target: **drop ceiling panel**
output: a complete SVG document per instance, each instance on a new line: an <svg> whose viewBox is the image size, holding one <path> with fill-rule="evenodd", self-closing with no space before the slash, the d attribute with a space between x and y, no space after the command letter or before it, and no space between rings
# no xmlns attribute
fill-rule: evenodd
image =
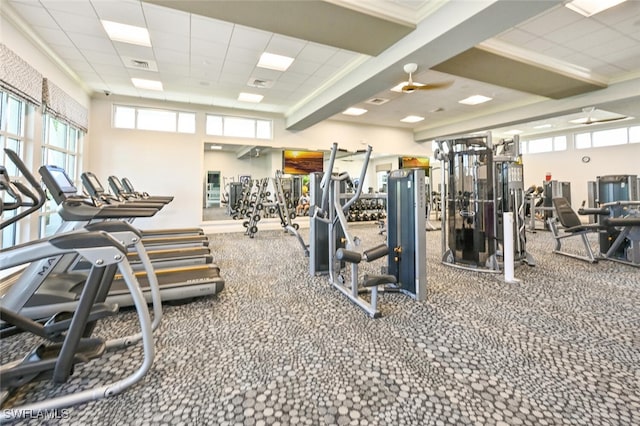
<svg viewBox="0 0 640 426"><path fill-rule="evenodd" d="M191 36L194 38L206 40L219 43L226 44L229 42L234 26L234 24L200 16L195 15L191 15Z"/></svg>
<svg viewBox="0 0 640 426"><path fill-rule="evenodd" d="M252 50L256 50L263 51L271 38L271 33L238 25L236 25L233 30L230 41L230 46Z"/></svg>
<svg viewBox="0 0 640 426"><path fill-rule="evenodd" d="M188 52L185 50L178 50L162 48L154 48L155 58L158 63L164 63L163 66L174 64L183 64L188 65L190 60Z"/></svg>
<svg viewBox="0 0 640 426"><path fill-rule="evenodd" d="M142 2L143 11L146 19L147 27L150 31L153 30L164 33L168 35L172 34L177 35L186 36L190 36L190 17L188 13L181 12L171 9L148 4L147 2Z"/></svg>
<svg viewBox="0 0 640 426"><path fill-rule="evenodd" d="M112 42L105 36L101 37L99 36L89 35L81 33L67 32L67 35L76 46L80 49L83 49L99 52L115 54L115 51Z"/></svg>
<svg viewBox="0 0 640 426"><path fill-rule="evenodd" d="M155 50L156 48L163 49L171 49L179 51L186 51L189 47L191 42L188 34L183 35L179 35L167 33L161 30L157 30L149 29L150 37L152 46Z"/></svg>
<svg viewBox="0 0 640 426"><path fill-rule="evenodd" d="M300 74L311 75L317 72L322 65L318 63L308 61L300 60L295 60L289 69L292 72L298 73Z"/></svg>
<svg viewBox="0 0 640 426"><path fill-rule="evenodd" d="M308 42L299 39L295 39L290 37L274 34L269 41L267 46L265 50L270 53L296 58Z"/></svg>
<svg viewBox="0 0 640 426"><path fill-rule="evenodd" d="M100 21L96 18L95 14L89 17L80 17L77 15L72 13L57 11L52 11L51 14L56 22L65 22L65 32L71 32L89 34L98 34L105 31Z"/></svg>
<svg viewBox="0 0 640 426"><path fill-rule="evenodd" d="M32 2L20 2L13 4L15 8L25 20L35 27L39 27L57 29L58 25L48 12Z"/></svg>
<svg viewBox="0 0 640 426"><path fill-rule="evenodd" d="M231 45L228 49L225 62L228 61L232 61L247 64L253 67L257 64L260 57L263 51L255 49L247 48L236 46Z"/></svg>
<svg viewBox="0 0 640 426"><path fill-rule="evenodd" d="M544 36L552 31L561 30L571 24L581 20L582 16L562 6L558 6L535 17L528 20L523 23L516 26L517 28L538 36Z"/></svg>
<svg viewBox="0 0 640 426"><path fill-rule="evenodd" d="M111 65L122 68L123 66L122 62L120 58L117 54L110 54L101 52L93 51L85 51L84 54L87 61L91 64L97 69L100 69L102 65Z"/></svg>
<svg viewBox="0 0 640 426"><path fill-rule="evenodd" d="M332 47L316 44L318 43L308 43L301 51L297 56L297 60L306 60L320 63L324 63L332 57L339 49Z"/></svg>
<svg viewBox="0 0 640 426"><path fill-rule="evenodd" d="M87 1L59 0L39 0L49 11L54 11L67 12L75 15L76 19L80 16L84 17L95 18L95 13L91 3Z"/></svg>
<svg viewBox="0 0 640 426"><path fill-rule="evenodd" d="M263 68L256 67L253 72L251 76L252 78L265 80L276 81L282 76L282 72Z"/></svg>
<svg viewBox="0 0 640 426"><path fill-rule="evenodd" d="M228 47L227 44L220 43L202 39L191 38L190 42L191 48L191 54L211 58L222 59L226 56Z"/></svg>
<svg viewBox="0 0 640 426"><path fill-rule="evenodd" d="M154 60L154 53L152 48L125 43L121 43L115 42L114 45L118 54L121 56L144 60Z"/></svg>
<svg viewBox="0 0 640 426"><path fill-rule="evenodd" d="M159 4L200 15L235 23L249 27L341 48L370 55L377 55L409 33L416 27L411 24L403 24L396 21L384 19L327 2L314 0L300 1L257 1L253 0L235 1L220 0L211 2L178 0L146 0L150 3ZM366 31L371 28L375 28L375 31Z"/></svg>
<svg viewBox="0 0 640 426"><path fill-rule="evenodd" d="M77 48L70 39L65 33L58 30L46 28L38 27L36 29L41 36L53 45L69 48L73 49L77 51Z"/></svg>
<svg viewBox="0 0 640 426"><path fill-rule="evenodd" d="M135 26L146 27L146 22L142 11L142 7L140 3L135 1L119 2L99 0L92 0L92 4L97 14L101 19Z"/></svg>
<svg viewBox="0 0 640 426"><path fill-rule="evenodd" d="M590 20L579 20L554 31L550 31L544 35L544 38L556 43L565 43L572 40L579 39L603 28L602 24L598 22Z"/></svg>

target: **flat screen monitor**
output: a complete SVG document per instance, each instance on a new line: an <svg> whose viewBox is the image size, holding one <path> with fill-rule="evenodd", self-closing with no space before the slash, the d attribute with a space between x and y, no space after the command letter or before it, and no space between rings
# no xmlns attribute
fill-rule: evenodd
<svg viewBox="0 0 640 426"><path fill-rule="evenodd" d="M324 156L323 152L317 151L305 151L283 150L283 174L300 175L307 175L314 172L323 172Z"/></svg>
<svg viewBox="0 0 640 426"><path fill-rule="evenodd" d="M410 169L417 168L425 170L426 175L430 174L429 173L430 159L429 157L414 157L404 156L399 158L399 169Z"/></svg>

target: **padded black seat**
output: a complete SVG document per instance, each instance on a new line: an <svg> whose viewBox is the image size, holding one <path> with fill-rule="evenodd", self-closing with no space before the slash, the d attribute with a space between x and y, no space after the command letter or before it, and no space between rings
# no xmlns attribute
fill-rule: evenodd
<svg viewBox="0 0 640 426"><path fill-rule="evenodd" d="M556 243L556 247L552 252L587 261L593 263L597 262L594 252L586 236L588 233L595 232L604 227L598 224L583 224L578 215L573 209L567 199L560 197L552 198L552 203L557 217L548 219L548 224ZM563 251L561 243L562 239L579 235L588 254L584 256ZM557 224L558 220L565 231L564 235L560 234Z"/></svg>

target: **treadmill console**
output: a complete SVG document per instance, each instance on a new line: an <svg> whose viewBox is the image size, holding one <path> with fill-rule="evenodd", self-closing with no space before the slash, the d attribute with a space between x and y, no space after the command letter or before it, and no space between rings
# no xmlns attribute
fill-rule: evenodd
<svg viewBox="0 0 640 426"><path fill-rule="evenodd" d="M46 187L47 187L57 204L61 204L61 202L70 196L76 195L78 191L76 187L64 169L53 165L44 165L39 168L39 172Z"/></svg>
<svg viewBox="0 0 640 426"><path fill-rule="evenodd" d="M84 185L87 190L92 197L98 197L104 196L105 192L104 188L94 173L90 172L84 172L81 176Z"/></svg>

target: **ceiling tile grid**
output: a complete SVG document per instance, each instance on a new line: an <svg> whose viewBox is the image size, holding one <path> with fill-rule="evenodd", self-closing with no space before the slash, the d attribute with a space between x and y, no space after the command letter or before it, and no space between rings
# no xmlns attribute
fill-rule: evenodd
<svg viewBox="0 0 640 426"><path fill-rule="evenodd" d="M351 51L214 19L135 0L3 0L10 4L30 27L96 92L108 90L119 94L284 113L364 56ZM531 18L496 36L497 40L588 69L612 81L625 79L640 72L640 1L629 0L621 5L587 19L560 5ZM396 94L387 90L361 100L361 105L370 111L362 117L346 118L338 114L335 118L353 121L419 129L423 124L405 124L398 121L406 115L422 115L428 120L446 122L515 104L526 102L532 96L525 93L428 70L420 70L415 81L429 82L455 80L451 88L412 94ZM404 19L408 16L416 18L434 5L432 0L369 0L366 6L373 13ZM100 18L148 28L152 47L143 47L110 41L103 30ZM296 58L289 70L282 72L257 67L258 56L264 51ZM142 91L132 87L130 77L162 80L165 92ZM493 101L481 107L462 106L457 101L473 93L494 97ZM128 58L157 62L158 72L127 68ZM236 99L240 91L265 95L262 104L241 103ZM364 104L370 97L383 97L392 100L384 105ZM270 88L250 87L255 79L268 81ZM398 81L389 81L389 88L400 82L402 64L388 63L398 69ZM353 10L358 8L359 0L345 0Z"/></svg>

